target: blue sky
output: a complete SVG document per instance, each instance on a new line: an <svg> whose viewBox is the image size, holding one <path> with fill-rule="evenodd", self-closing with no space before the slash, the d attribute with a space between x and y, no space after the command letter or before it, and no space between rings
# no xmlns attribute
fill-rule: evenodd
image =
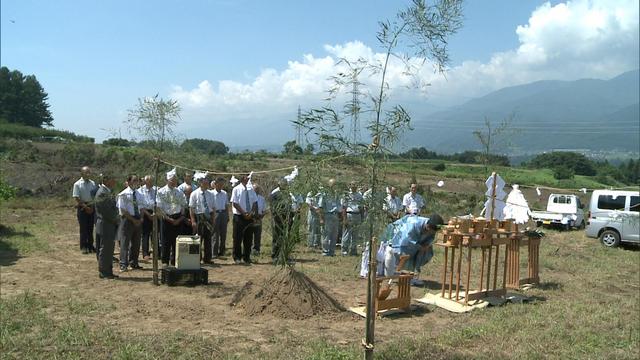
<svg viewBox="0 0 640 360"><path fill-rule="evenodd" d="M135 105L138 98L156 94L177 99L183 107L183 122L178 130L185 137L205 137L221 140L230 145L265 145L282 143L293 136L284 130L258 138L240 135L234 130L236 122L243 125L281 123L291 119L298 106L308 107L320 105L327 80L340 56L374 56L378 50L375 37L379 20L390 19L409 2L388 0L318 1L250 0L188 1L44 1L4 0L1 4L1 65L36 76L49 94L55 126L102 139L110 135L104 129L120 129L124 135L132 135L122 124L128 109ZM503 87L544 79L608 78L638 67L638 1L577 0L566 2L474 0L465 3L464 27L450 39L450 69L446 78L425 70L425 80L433 84L427 94L420 94L408 101L423 101L437 107L452 105Z"/></svg>

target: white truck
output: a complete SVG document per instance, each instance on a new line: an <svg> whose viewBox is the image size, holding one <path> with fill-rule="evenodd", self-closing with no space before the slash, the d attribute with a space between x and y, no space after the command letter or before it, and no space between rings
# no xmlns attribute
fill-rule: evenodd
<svg viewBox="0 0 640 360"><path fill-rule="evenodd" d="M585 228L584 210L579 198L575 195L557 194L551 194L549 197L546 211L531 211L531 219L535 222L537 226L556 226L568 230L572 228L577 228L581 229Z"/></svg>

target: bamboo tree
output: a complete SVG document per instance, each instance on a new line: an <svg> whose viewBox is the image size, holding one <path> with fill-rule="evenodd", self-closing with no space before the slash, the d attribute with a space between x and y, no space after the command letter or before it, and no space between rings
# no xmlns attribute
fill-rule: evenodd
<svg viewBox="0 0 640 360"><path fill-rule="evenodd" d="M360 94L354 94L353 91L361 91L369 97L368 105L356 106L347 103L342 112L334 110L330 103L323 107L311 110L299 121L299 125L307 130L307 134L312 134L319 144L319 150L346 153L358 158L366 159L369 171L368 181L371 195L364 203L369 210L368 231L369 267L367 293L367 310L365 336L363 343L365 359L372 359L374 346L375 312L375 259L373 239L376 231L382 228L384 221L383 210L384 192L379 191L381 182L384 178L384 166L387 155L393 152L394 145L404 132L410 129L410 115L400 104L388 106L390 85L387 78L391 58L401 60L405 67L405 74L417 80L413 85L419 85L420 80L416 75L424 63L428 61L432 62L436 71L443 72L448 61L447 38L460 28L462 6L460 0L441 0L432 5L427 5L424 0L414 0L406 10L399 12L394 20L381 22L377 39L383 51L382 61L360 59L350 62L346 59L339 63L342 67L346 66L346 70L333 77L333 85L329 90L329 102L336 100L343 89L365 73L377 77L378 84L371 93L362 86L348 88L353 99L358 99ZM355 111L373 115L366 125L369 135L370 142L366 144L351 140L344 130L344 123ZM400 46L407 51L399 51Z"/></svg>
<svg viewBox="0 0 640 360"><path fill-rule="evenodd" d="M180 117L180 113L181 109L177 101L172 99L164 100L156 94L154 97L138 99L138 105L128 111L128 121L132 128L136 129L142 136L145 140L151 140L154 149L156 153L155 166L154 185L156 189L154 193L154 205L152 239L153 253L152 259L153 269L153 283L159 286L158 271L158 210L157 203L158 177L160 161L164 148L166 142L171 141L175 136L173 129Z"/></svg>

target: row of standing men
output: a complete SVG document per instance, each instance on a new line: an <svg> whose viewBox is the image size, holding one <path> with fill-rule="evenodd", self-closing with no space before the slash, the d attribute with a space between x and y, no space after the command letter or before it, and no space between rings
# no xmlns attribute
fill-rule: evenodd
<svg viewBox="0 0 640 360"><path fill-rule="evenodd" d="M249 186L248 176L242 176L238 185L233 187L231 199L223 188L226 180L218 178L210 184L213 189L209 190L210 179L203 173L195 173L196 187L192 182L193 173L185 173L185 181L178 186L175 169L167 174L167 184L156 191L151 176L145 176L141 187L137 177L132 175L127 178L126 188L115 196L113 191L114 183L110 188L103 179L99 186L89 179L90 169L84 166L81 170L81 178L73 185L73 195L77 205L77 215L80 228L80 248L85 253L96 251L100 264L100 277L112 277L111 266L111 257L99 251L105 244L103 240L105 227L116 227L116 231L106 231L108 237L114 232L120 243L120 271L141 268L138 261L141 244L143 258L148 259L150 255L149 243L152 227L154 200L157 204L160 220L160 253L163 265L175 263L175 245L177 235L199 234L203 242L202 262L211 263L213 257L224 256L227 228L230 207L233 215L233 259L236 264L251 264L251 254L260 252L262 220L267 210L266 202L259 185ZM366 192L359 191L355 183L351 183L349 192L341 196L334 190L335 180L329 179L326 190L316 194L308 193L306 200L310 210L307 217L308 233L308 246L321 248L325 256L334 256L337 242L341 234L343 255L356 255L356 246L360 241L359 228L364 219L363 199L367 196ZM295 219L299 217L302 199L286 191L288 184L283 179L269 195L272 215L272 259L277 259L285 236L294 230ZM425 204L424 200L416 191L416 184L411 184L411 191L400 200L394 187L390 188L385 207L392 222L405 214L419 214ZM115 202L115 211L100 211L98 193L103 188L102 197ZM93 230L94 220L96 225L96 246L93 246Z"/></svg>

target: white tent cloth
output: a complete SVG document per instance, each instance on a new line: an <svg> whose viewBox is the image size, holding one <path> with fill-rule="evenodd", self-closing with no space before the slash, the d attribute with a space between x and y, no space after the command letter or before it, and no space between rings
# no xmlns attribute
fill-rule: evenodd
<svg viewBox="0 0 640 360"><path fill-rule="evenodd" d="M495 202L495 209L493 212L493 219L500 220L504 220L503 210L506 204L503 200L496 199ZM492 199L488 198L486 202L484 204L484 216L488 219L490 219L492 211Z"/></svg>
<svg viewBox="0 0 640 360"><path fill-rule="evenodd" d="M523 194L519 189L518 185L514 184L513 189L509 194L506 200L506 204L504 208L503 213L505 219L512 219L518 224L522 224L526 223L529 219L530 215L530 211L528 203Z"/></svg>

